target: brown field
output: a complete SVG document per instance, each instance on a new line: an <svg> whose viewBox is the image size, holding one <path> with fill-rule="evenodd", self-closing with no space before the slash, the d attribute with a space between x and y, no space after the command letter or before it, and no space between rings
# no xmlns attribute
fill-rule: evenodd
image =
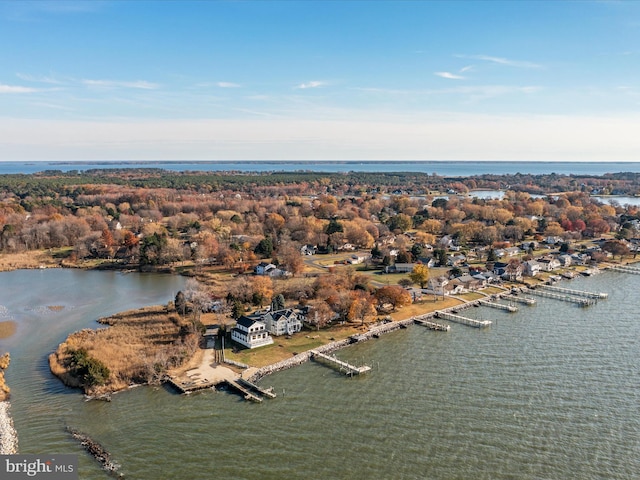
<svg viewBox="0 0 640 480"><path fill-rule="evenodd" d="M58 267L59 263L58 259L54 258L48 250L40 250L21 253L10 254L4 253L0 254L0 271L9 271L19 269L34 269L44 267Z"/></svg>
<svg viewBox="0 0 640 480"><path fill-rule="evenodd" d="M133 383L145 383L159 380L168 368L175 367L192 357L197 348L198 336L192 332L190 322L182 319L175 311L169 311L166 306L156 306L116 314L100 321L110 327L96 330L84 330L71 334L49 358L51 371L70 386L80 386L80 382L69 374L69 350L84 348L88 351L90 357L100 361L109 368L110 375L106 385L92 389L85 388L87 393L96 394L119 390L127 387Z"/></svg>

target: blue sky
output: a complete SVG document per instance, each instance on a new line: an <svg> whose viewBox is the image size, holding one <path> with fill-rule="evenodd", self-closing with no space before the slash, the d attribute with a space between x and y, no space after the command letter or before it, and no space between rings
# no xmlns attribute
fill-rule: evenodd
<svg viewBox="0 0 640 480"><path fill-rule="evenodd" d="M263 159L304 160L487 160L640 161L640 2L604 1L508 1L266 1L0 1L0 160L259 160Z"/></svg>

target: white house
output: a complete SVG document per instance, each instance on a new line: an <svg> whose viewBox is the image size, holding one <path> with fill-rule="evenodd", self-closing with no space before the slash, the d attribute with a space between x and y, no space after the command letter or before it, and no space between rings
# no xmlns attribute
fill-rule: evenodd
<svg viewBox="0 0 640 480"><path fill-rule="evenodd" d="M269 334L264 323L257 319L249 316L243 316L238 319L236 326L231 332L231 339L236 342L250 349L271 344L273 343L273 339Z"/></svg>
<svg viewBox="0 0 640 480"><path fill-rule="evenodd" d="M277 268L275 264L264 262L259 263L254 269L254 270L257 275L269 275L269 272L276 269Z"/></svg>
<svg viewBox="0 0 640 480"><path fill-rule="evenodd" d="M284 309L271 312L268 312L262 316L261 321L265 324L267 331L271 334L276 336L283 335L289 335L301 331L302 327L302 320L294 310L290 309Z"/></svg>
<svg viewBox="0 0 640 480"><path fill-rule="evenodd" d="M422 290L423 292L435 295L440 295L444 296L449 294L449 292L446 288L449 283L449 281L445 276L441 276L436 278L429 278L427 284L427 288Z"/></svg>
<svg viewBox="0 0 640 480"><path fill-rule="evenodd" d="M524 275L534 277L542 270L542 268L539 262L535 260L530 260L523 263L524 267Z"/></svg>
<svg viewBox="0 0 640 480"><path fill-rule="evenodd" d="M541 266L542 270L549 272L553 271L560 267L561 265L559 261L557 259L553 258L549 259L545 258L546 259L542 259L538 260L538 261Z"/></svg>

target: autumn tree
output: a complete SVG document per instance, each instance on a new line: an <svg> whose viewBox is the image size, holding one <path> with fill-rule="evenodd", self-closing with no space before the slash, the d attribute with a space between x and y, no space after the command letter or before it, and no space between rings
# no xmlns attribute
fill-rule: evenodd
<svg viewBox="0 0 640 480"><path fill-rule="evenodd" d="M394 311L399 307L407 305L411 303L411 294L403 288L397 285L392 285L379 288L374 295L377 301L379 307L383 307L389 303Z"/></svg>
<svg viewBox="0 0 640 480"><path fill-rule="evenodd" d="M273 295L273 283L271 278L267 276L257 276L252 279L252 303L261 307L263 306L265 300L270 299Z"/></svg>
<svg viewBox="0 0 640 480"><path fill-rule="evenodd" d="M409 278L415 283L420 285L420 288L424 288L427 283L429 279L429 269L426 265L422 264L418 264L414 266L413 271L409 274Z"/></svg>
<svg viewBox="0 0 640 480"><path fill-rule="evenodd" d="M309 303L309 311L307 315L307 319L308 323L316 327L318 330L326 326L335 318L336 314L326 302L322 300L316 300Z"/></svg>
<svg viewBox="0 0 640 480"><path fill-rule="evenodd" d="M347 315L347 319L352 322L360 322L362 326L367 322L372 320L376 316L376 311L373 305L374 301L371 295L366 292L358 290L351 293L351 303Z"/></svg>

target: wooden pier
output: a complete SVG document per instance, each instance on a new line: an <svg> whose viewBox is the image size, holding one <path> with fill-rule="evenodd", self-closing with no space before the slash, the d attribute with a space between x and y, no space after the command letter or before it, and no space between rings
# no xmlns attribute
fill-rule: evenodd
<svg viewBox="0 0 640 480"><path fill-rule="evenodd" d="M249 381L242 378L240 378L236 381L240 384L266 397L271 398L276 398L276 394L273 391L273 387L267 388L263 388Z"/></svg>
<svg viewBox="0 0 640 480"><path fill-rule="evenodd" d="M431 330L440 331L450 331L450 326L430 321L425 319L419 318L414 318L414 322L417 324L424 326Z"/></svg>
<svg viewBox="0 0 640 480"><path fill-rule="evenodd" d="M614 266L608 267L612 270L621 272L640 275L640 268L626 265L622 265L618 266Z"/></svg>
<svg viewBox="0 0 640 480"><path fill-rule="evenodd" d="M511 295L507 297L509 301L511 301L527 305L532 306L536 304L536 300L531 298L526 297L522 297L514 295Z"/></svg>
<svg viewBox="0 0 640 480"><path fill-rule="evenodd" d="M608 297L608 293L601 293L582 291L576 290L560 287L548 285L540 285L539 287L547 290L562 293L573 295L578 297L582 297L594 299L604 299Z"/></svg>
<svg viewBox="0 0 640 480"><path fill-rule="evenodd" d="M249 389L245 387L235 380L227 379L225 383L242 394L244 395L244 400L252 401L260 404L263 400L262 398L252 393Z"/></svg>
<svg viewBox="0 0 640 480"><path fill-rule="evenodd" d="M449 321L462 324L473 327L478 328L482 328L490 326L493 322L486 320L477 320L446 312L442 311L435 312L436 318L442 318Z"/></svg>
<svg viewBox="0 0 640 480"><path fill-rule="evenodd" d="M487 300L477 300L480 305L488 307L502 310L507 311L513 313L518 311L517 307L509 305L506 305L489 301Z"/></svg>
<svg viewBox="0 0 640 480"><path fill-rule="evenodd" d="M527 291L528 294L532 294L538 296L559 300L567 302L575 303L581 306L588 306L594 304L597 300L590 298L582 298L571 295L565 295L544 290L538 289L531 289Z"/></svg>
<svg viewBox="0 0 640 480"><path fill-rule="evenodd" d="M358 367L338 359L334 356L330 356L319 352L314 349L311 353L311 358L313 359L320 358L332 364L336 365L340 367L340 371L344 371L348 375L358 374L362 374L367 372L371 370L370 366L365 365Z"/></svg>

